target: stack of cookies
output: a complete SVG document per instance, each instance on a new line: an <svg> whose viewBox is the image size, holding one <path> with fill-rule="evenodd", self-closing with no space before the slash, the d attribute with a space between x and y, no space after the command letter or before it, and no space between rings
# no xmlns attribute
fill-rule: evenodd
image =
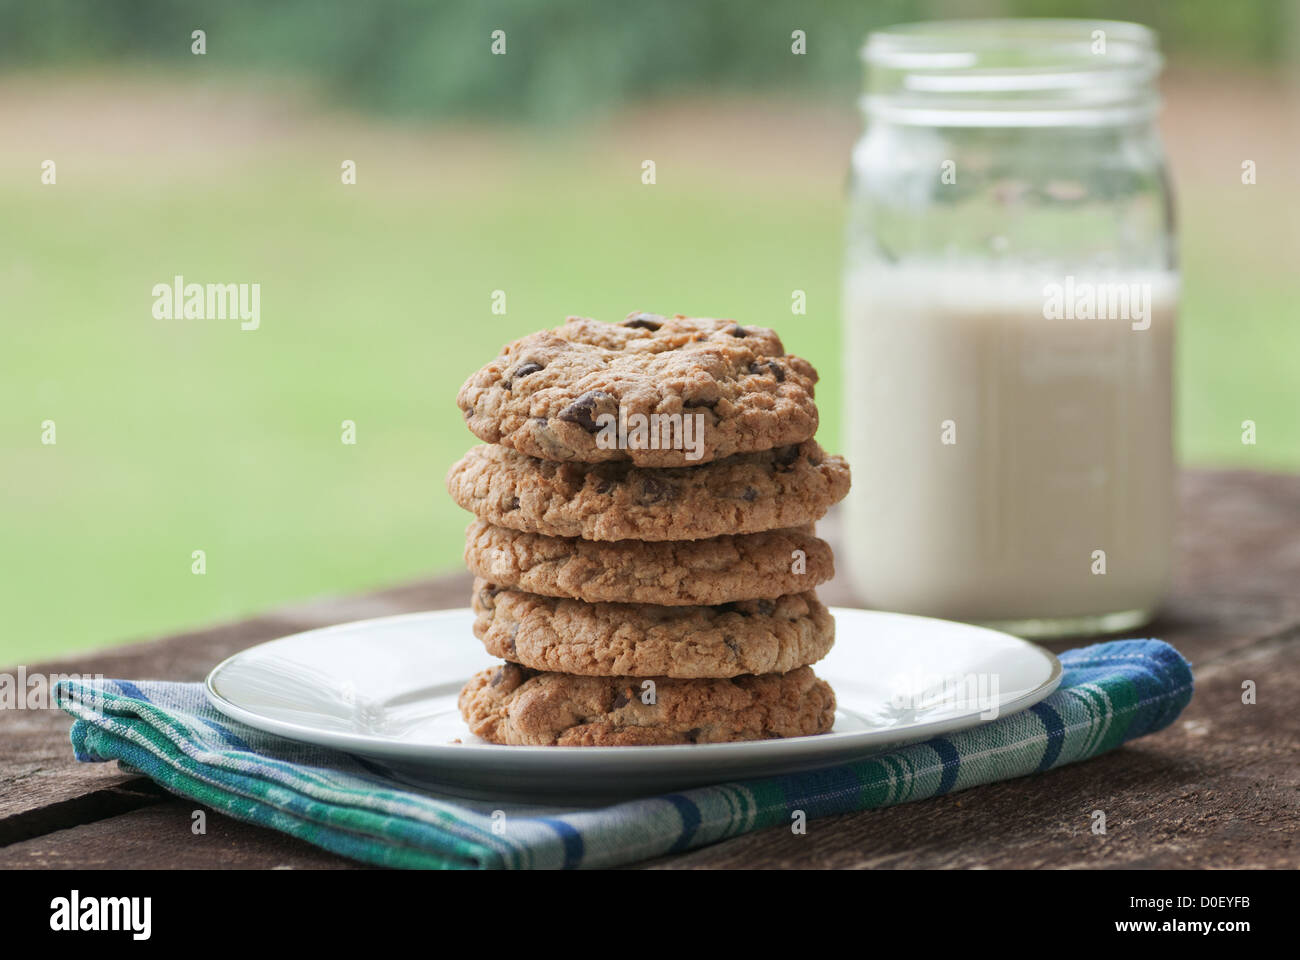
<svg viewBox="0 0 1300 960"><path fill-rule="evenodd" d="M473 733L493 743L544 745L632 745L720 742L826 733L833 723L834 694L808 667L826 654L834 641L834 621L813 590L833 575L832 552L811 525L849 490L849 469L842 458L825 454L812 438L819 420L812 393L818 374L807 361L787 354L774 331L721 320L634 314L618 325L573 318L565 326L521 338L467 381L457 397L468 427L487 444L475 447L448 472L451 497L476 516L467 533L465 560L474 576L475 636L504 663L476 674L460 694L460 710Z"/></svg>

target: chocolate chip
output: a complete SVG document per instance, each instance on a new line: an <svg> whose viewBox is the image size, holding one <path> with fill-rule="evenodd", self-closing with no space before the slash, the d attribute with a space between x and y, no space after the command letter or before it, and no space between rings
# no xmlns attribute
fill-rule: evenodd
<svg viewBox="0 0 1300 960"><path fill-rule="evenodd" d="M625 688L619 691L612 703L610 710L615 710L620 709L628 704L631 699L629 689Z"/></svg>
<svg viewBox="0 0 1300 960"><path fill-rule="evenodd" d="M724 635L724 643L734 655L739 656L739 647L731 635Z"/></svg>
<svg viewBox="0 0 1300 960"><path fill-rule="evenodd" d="M761 374L765 367L772 373L778 382L782 382L786 379L784 370L780 365L773 361L769 361L756 361L751 363L748 369L751 374Z"/></svg>
<svg viewBox="0 0 1300 960"><path fill-rule="evenodd" d="M596 494L603 495L610 493L614 487L614 481L607 479L601 479L596 488Z"/></svg>
<svg viewBox="0 0 1300 960"><path fill-rule="evenodd" d="M696 727L686 731L685 736L688 741L692 743L697 743L699 737L704 729Z"/></svg>
<svg viewBox="0 0 1300 960"><path fill-rule="evenodd" d="M513 381L537 372L543 369L541 365L534 362L525 362L518 367L509 378L503 381L502 386L507 390L511 390Z"/></svg>
<svg viewBox="0 0 1300 960"><path fill-rule="evenodd" d="M786 472L792 469L797 462L801 454L800 448L797 444L778 449L775 453L773 459L773 463L776 470L782 472Z"/></svg>
<svg viewBox="0 0 1300 960"><path fill-rule="evenodd" d="M613 397L603 391L593 390L585 393L562 410L557 416L559 420L576 424L589 433L594 434L602 428L597 424L594 415L598 406L604 405L613 400Z"/></svg>
<svg viewBox="0 0 1300 960"><path fill-rule="evenodd" d="M687 407L700 407L710 409L714 409L719 401L716 398L711 400L697 399L683 399L683 405Z"/></svg>
<svg viewBox="0 0 1300 960"><path fill-rule="evenodd" d="M643 506L649 506L674 499L676 494L675 489L671 483L654 476L644 476L641 481L641 492L637 502Z"/></svg>
<svg viewBox="0 0 1300 960"><path fill-rule="evenodd" d="M512 497L507 505L506 510L507 512L517 510L520 508L520 501L518 497Z"/></svg>
<svg viewBox="0 0 1300 960"><path fill-rule="evenodd" d="M501 592L501 588L493 584L489 583L484 585L482 589L478 593L478 599L479 605L485 610L493 610L496 606L495 598L497 594Z"/></svg>
<svg viewBox="0 0 1300 960"><path fill-rule="evenodd" d="M474 407L470 407L464 408L464 419L470 419L474 414Z"/></svg>
<svg viewBox="0 0 1300 960"><path fill-rule="evenodd" d="M756 606L757 612L761 615L769 616L774 613L776 608L774 601L767 599L757 600Z"/></svg>
<svg viewBox="0 0 1300 960"><path fill-rule="evenodd" d="M741 495L741 499L747 502L752 502L758 497L758 491L753 486L747 486Z"/></svg>
<svg viewBox="0 0 1300 960"><path fill-rule="evenodd" d="M659 330L662 325L662 317L658 315L643 313L639 313L630 316L622 322L623 327L645 329L653 332Z"/></svg>
<svg viewBox="0 0 1300 960"><path fill-rule="evenodd" d="M733 337L741 338L745 338L747 334L744 328L737 323L734 328L728 331Z"/></svg>

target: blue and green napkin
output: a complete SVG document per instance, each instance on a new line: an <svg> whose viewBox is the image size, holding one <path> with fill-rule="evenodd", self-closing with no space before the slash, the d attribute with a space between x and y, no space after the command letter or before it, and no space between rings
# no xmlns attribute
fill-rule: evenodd
<svg viewBox="0 0 1300 960"><path fill-rule="evenodd" d="M808 818L889 806L1044 771L1089 758L1170 725L1190 700L1193 686L1189 665L1174 648L1158 640L1124 640L1093 645L1062 654L1064 673L1060 688L1033 708L957 733L821 770L717 785L589 809L466 800L410 788L381 776L355 757L265 734L223 716L207 703L201 684L114 680L60 682L57 702L75 718L70 737L78 760L118 760L124 770L146 775L173 793L240 820L276 829L357 861L404 868L541 868L614 866L702 846L750 831L791 822L792 811L803 810Z"/></svg>

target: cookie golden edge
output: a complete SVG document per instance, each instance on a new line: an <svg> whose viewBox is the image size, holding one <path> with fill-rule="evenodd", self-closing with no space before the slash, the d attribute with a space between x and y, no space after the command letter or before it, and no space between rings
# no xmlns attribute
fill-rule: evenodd
<svg viewBox="0 0 1300 960"><path fill-rule="evenodd" d="M583 677L532 670L506 662L473 675L461 692L457 704L472 734L489 742L508 745L553 746L635 746L716 743L810 736L829 732L834 724L835 696L830 686L806 666L784 674L703 680L676 680L668 678Z"/></svg>
<svg viewBox="0 0 1300 960"><path fill-rule="evenodd" d="M648 469L626 465L559 464L532 458L501 446L481 445L472 448L447 471L446 488L457 505L494 525L542 535L601 541L680 541L794 528L816 521L846 496L852 482L848 465L842 456L827 454L814 439L797 445L738 456L691 468Z"/></svg>
<svg viewBox="0 0 1300 960"><path fill-rule="evenodd" d="M648 604L593 604L577 600L543 597L496 585L477 579L471 605L475 616L473 631L489 654L537 670L587 676L662 676L678 679L729 678L749 674L783 673L819 661L833 648L835 634L835 618L811 591L768 600L742 601L717 606L665 607Z"/></svg>
<svg viewBox="0 0 1300 960"><path fill-rule="evenodd" d="M810 362L786 352L774 330L710 318L633 314L620 323L606 324L584 318L571 318L564 326L527 335L505 346L499 356L467 379L456 398L470 432L489 443L502 445L539 459L590 463L629 460L643 467L687 467L742 453L802 442L814 436L819 420L814 395L818 374ZM641 415L698 418L704 434L687 447L608 444L598 439L597 414L610 413L619 421ZM609 363L622 364L619 370L606 374Z"/></svg>
<svg viewBox="0 0 1300 960"><path fill-rule="evenodd" d="M574 537L555 537L497 526L476 518L467 529L463 561L473 575L495 584L542 596L580 600L590 603L637 603L671 606L718 605L737 601L770 599L814 589L834 576L834 557L829 543L815 536L812 526L684 541L588 541Z"/></svg>

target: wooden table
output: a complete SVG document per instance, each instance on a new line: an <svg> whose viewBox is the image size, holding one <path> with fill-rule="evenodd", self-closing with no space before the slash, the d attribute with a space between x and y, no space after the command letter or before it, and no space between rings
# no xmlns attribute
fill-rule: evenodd
<svg viewBox="0 0 1300 960"><path fill-rule="evenodd" d="M1181 515L1177 585L1165 615L1143 633L1172 642L1194 665L1197 686L1194 700L1174 726L1090 762L903 806L812 821L805 837L777 827L647 864L652 867L1296 867L1300 812L1300 754L1296 734L1300 679L1300 477L1238 472L1188 472L1180 482ZM193 803L170 797L141 777L122 774L115 764L76 764L68 743L69 718L59 710L0 712L0 867L350 868L357 865L283 835L210 814L203 838L190 834ZM311 602L238 623L30 667L29 672L78 672L133 679L200 680L215 662L242 648L286 634L331 623L467 603L470 578L460 574L357 597ZM821 593L830 603L854 603L844 586L833 583ZM1106 836L1091 834L1091 812L1106 812ZM1242 704L1242 684L1249 679L1257 686L1257 703Z"/></svg>

